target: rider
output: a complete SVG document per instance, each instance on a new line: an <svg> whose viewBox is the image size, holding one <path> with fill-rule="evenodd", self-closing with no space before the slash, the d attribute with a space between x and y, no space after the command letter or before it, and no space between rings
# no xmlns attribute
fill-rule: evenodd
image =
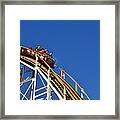
<svg viewBox="0 0 120 120"><path fill-rule="evenodd" d="M52 59L54 57L52 56L53 54L53 52L50 52L49 55Z"/></svg>
<svg viewBox="0 0 120 120"><path fill-rule="evenodd" d="M36 50L40 50L39 51L43 48L39 45L37 45Z"/></svg>

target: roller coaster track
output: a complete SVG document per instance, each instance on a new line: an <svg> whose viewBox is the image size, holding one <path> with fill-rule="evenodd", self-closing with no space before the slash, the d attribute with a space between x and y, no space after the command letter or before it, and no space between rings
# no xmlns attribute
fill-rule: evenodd
<svg viewBox="0 0 120 120"><path fill-rule="evenodd" d="M20 89L21 90L20 93L22 97L20 98L23 100L34 100L38 99L51 100L55 98L52 96L54 92L54 96L56 96L58 100L87 100L91 99L89 97L83 88L78 84L76 80L75 80L65 71L61 68L59 68L60 73L55 72L45 60L41 59L41 55L36 53L33 54L35 54L35 58L34 58L30 55L22 54L20 51L20 64L22 65L21 69L20 82L20 88L24 88L24 90ZM38 78L39 75L39 78L43 84L43 86L38 88L37 87L38 84L41 84L37 82ZM33 76L25 78L24 75L27 72L31 72ZM26 83L27 83L30 82L27 88L24 87ZM25 67L30 69L28 70L23 70ZM43 91L38 94L35 94L39 91ZM30 50L30 52L35 52L31 50ZM43 97L41 97L45 95L47 96ZM70 81L72 81L72 85L71 83ZM66 79L69 78L68 80ZM45 83L46 81L46 85ZM28 93L29 91L29 95Z"/></svg>

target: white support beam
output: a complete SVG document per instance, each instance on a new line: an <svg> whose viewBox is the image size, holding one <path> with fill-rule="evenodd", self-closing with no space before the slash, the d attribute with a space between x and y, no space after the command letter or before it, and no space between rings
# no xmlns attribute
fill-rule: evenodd
<svg viewBox="0 0 120 120"><path fill-rule="evenodd" d="M20 81L20 86L25 83L30 81L34 78L28 78L26 79L21 82Z"/></svg>
<svg viewBox="0 0 120 120"><path fill-rule="evenodd" d="M45 94L47 94L47 92L46 91L42 93L35 96L35 98L39 97Z"/></svg>
<svg viewBox="0 0 120 120"><path fill-rule="evenodd" d="M50 78L50 68L48 71L48 79L49 83L47 83L47 100L50 100L51 98L51 89L49 84L51 79Z"/></svg>
<svg viewBox="0 0 120 120"><path fill-rule="evenodd" d="M33 93L33 100L35 100L35 94L36 88L37 76L37 70L38 58L37 54L36 53L36 57L35 70L35 78L33 79L34 83L32 84L34 84Z"/></svg>
<svg viewBox="0 0 120 120"><path fill-rule="evenodd" d="M43 86L45 87L42 87L36 90L35 92L37 92L45 88L47 88L47 86Z"/></svg>
<svg viewBox="0 0 120 120"><path fill-rule="evenodd" d="M43 85L46 86L41 76L39 75L41 74L38 74L41 80Z"/></svg>
<svg viewBox="0 0 120 120"><path fill-rule="evenodd" d="M20 64L21 63L26 66L32 69L33 70L35 70L35 68L24 62L20 60Z"/></svg>

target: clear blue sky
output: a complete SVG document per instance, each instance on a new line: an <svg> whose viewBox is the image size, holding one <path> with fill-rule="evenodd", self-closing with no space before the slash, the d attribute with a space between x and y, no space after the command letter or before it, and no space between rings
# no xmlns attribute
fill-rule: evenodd
<svg viewBox="0 0 120 120"><path fill-rule="evenodd" d="M90 98L95 100L100 99L100 21L98 20L21 20L20 23L20 45L26 46L27 47L31 47L35 48L37 46L35 45L40 45L48 49L48 50L53 52L53 55L56 61L56 64L66 70L69 74L75 78L78 82L86 91L90 97Z"/></svg>

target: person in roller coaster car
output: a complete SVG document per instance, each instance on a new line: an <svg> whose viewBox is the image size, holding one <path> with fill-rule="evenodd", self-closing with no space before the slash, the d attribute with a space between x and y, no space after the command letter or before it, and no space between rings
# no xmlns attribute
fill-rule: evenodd
<svg viewBox="0 0 120 120"><path fill-rule="evenodd" d="M51 52L49 53L48 49L45 49L40 46L40 45L37 45L36 49L34 50L39 51L39 53L43 55L45 58L45 59L49 57L52 58L54 57L52 55L54 54Z"/></svg>
<svg viewBox="0 0 120 120"><path fill-rule="evenodd" d="M48 65L51 65L49 66L53 68L55 63L55 61L52 55L53 55L53 53L48 51L48 49L44 49L42 46L38 45L37 45L35 49L35 51L39 56L40 59L45 61Z"/></svg>
<svg viewBox="0 0 120 120"><path fill-rule="evenodd" d="M44 49L39 45L37 45L35 50L39 50L40 51L42 49Z"/></svg>

